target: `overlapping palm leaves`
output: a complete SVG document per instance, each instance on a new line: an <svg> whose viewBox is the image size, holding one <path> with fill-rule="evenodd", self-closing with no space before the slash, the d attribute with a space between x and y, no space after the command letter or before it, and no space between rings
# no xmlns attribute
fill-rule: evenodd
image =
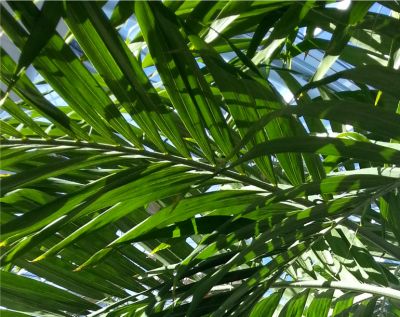
<svg viewBox="0 0 400 317"><path fill-rule="evenodd" d="M327 7L325 2L235 1L117 2L109 19L102 10L103 2L66 2L45 2L38 7L32 2L10 2L1 4L1 27L21 53L18 59L10 55L6 44L1 50L2 109L1 196L1 297L4 316L145 316L273 316L369 316L376 312L390 316L399 315L400 215L400 113L400 43L400 8L396 2L355 2L345 11ZM134 38L122 38L117 30L133 21L139 30ZM307 69L314 54L321 56L318 68ZM28 76L31 67L40 75ZM314 35L319 28L325 36Z"/></svg>

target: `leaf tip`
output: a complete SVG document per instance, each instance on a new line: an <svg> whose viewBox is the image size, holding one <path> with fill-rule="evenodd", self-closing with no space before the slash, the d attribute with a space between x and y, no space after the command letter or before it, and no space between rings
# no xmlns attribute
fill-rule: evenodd
<svg viewBox="0 0 400 317"><path fill-rule="evenodd" d="M84 262L83 264L82 264L73 270L73 272L79 272L83 270L86 266Z"/></svg>
<svg viewBox="0 0 400 317"><path fill-rule="evenodd" d="M43 254L30 261L28 262L33 263L38 262L44 259L45 259L46 256Z"/></svg>

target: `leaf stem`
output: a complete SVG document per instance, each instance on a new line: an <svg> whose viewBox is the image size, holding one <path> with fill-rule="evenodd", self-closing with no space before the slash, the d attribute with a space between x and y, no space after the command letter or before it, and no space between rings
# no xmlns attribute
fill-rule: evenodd
<svg viewBox="0 0 400 317"><path fill-rule="evenodd" d="M343 225L354 231L359 233L362 236L372 243L381 248L386 252L390 254L396 258L396 259L400 259L400 248L388 242L384 239L377 235L373 233L370 229L360 226L348 219L347 218L344 222L343 220Z"/></svg>
<svg viewBox="0 0 400 317"><path fill-rule="evenodd" d="M336 289L352 291L363 293L369 293L375 295L383 296L395 299L400 301L400 291L392 288L375 286L375 285L356 283L358 282L340 281L319 281L312 280L308 281L282 282L273 283L270 288L308 288L331 289Z"/></svg>

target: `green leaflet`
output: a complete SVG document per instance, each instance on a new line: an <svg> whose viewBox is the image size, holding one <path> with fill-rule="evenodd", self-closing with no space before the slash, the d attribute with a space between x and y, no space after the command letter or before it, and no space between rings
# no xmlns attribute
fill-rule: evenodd
<svg viewBox="0 0 400 317"><path fill-rule="evenodd" d="M13 126L2 120L0 123L1 129L1 134L3 134L16 137L23 137L23 135L13 127Z"/></svg>
<svg viewBox="0 0 400 317"><path fill-rule="evenodd" d="M29 117L20 106L16 104L10 99L6 96L5 95L1 101L2 105L0 106L4 109L11 115L18 120L23 123L31 129L40 136L44 138L48 138L48 136L33 119Z"/></svg>
<svg viewBox="0 0 400 317"><path fill-rule="evenodd" d="M378 246L383 250L389 254L391 254L395 257L399 257L400 255L400 248L395 245L391 243L386 241L385 239L370 231L370 229L362 226L358 226L352 222L350 221L344 221L345 225L350 229L357 232L358 233L364 238L368 240L372 243Z"/></svg>
<svg viewBox="0 0 400 317"><path fill-rule="evenodd" d="M140 142L128 123L123 117L116 106L101 88L91 74L81 63L69 47L64 42L60 36L54 35L49 41L41 53L34 61L34 66L62 98L68 102L70 106L111 143L123 143L119 138L114 135L111 127L120 133L136 145L140 147ZM27 29L32 29L35 23L33 19L37 16L38 12L33 3L24 2L22 3L13 3L12 6L16 6L28 18L25 22ZM53 57L58 55L58 59ZM18 24L17 27L22 28Z"/></svg>
<svg viewBox="0 0 400 317"><path fill-rule="evenodd" d="M67 134L74 138L89 139L85 132L73 121L60 110L56 107L55 107L41 95L37 89L28 78L25 74L21 74L17 82L13 85L13 89L27 104L35 109L45 117L56 125ZM1 61L0 65L2 79L8 84L11 85L13 71L17 65L15 63L2 48L0 50ZM8 30L8 27L13 27L4 25L7 21L7 19L1 19L5 29ZM1 10L2 13L7 10Z"/></svg>
<svg viewBox="0 0 400 317"><path fill-rule="evenodd" d="M381 285L388 286L389 280L388 275L392 278L391 274L385 275L384 268L378 263L375 260L372 255L368 253L366 248L362 242L358 238L355 233L353 233L345 228L341 228L339 231L342 237L345 237L344 242L349 242L349 248L351 256L356 260L358 264L365 272L368 277L365 279L368 281L374 281ZM396 280L396 278L393 279Z"/></svg>
<svg viewBox="0 0 400 317"><path fill-rule="evenodd" d="M39 15L38 16L33 28L27 40L22 49L14 75L17 76L19 72L23 69L27 68L33 61L50 39L56 32L56 27L63 13L62 2L55 2L45 1Z"/></svg>
<svg viewBox="0 0 400 317"><path fill-rule="evenodd" d="M381 52L370 49L347 45L342 50L340 57L340 59L352 65L366 64L367 65L381 65L385 66L387 62L385 61L384 57ZM329 48L329 41L324 39L318 38L314 38L312 39L306 39L298 44L291 47L289 53L294 57L313 49L321 49L325 51ZM293 92L300 90L298 89L294 89Z"/></svg>
<svg viewBox="0 0 400 317"><path fill-rule="evenodd" d="M165 219L165 215L169 215L175 208L182 207L181 212L176 212L176 218L169 217L169 221L174 220L184 219L191 214L189 213L182 218L182 211L190 211L190 208L185 203L190 203L189 199L181 201L182 205L172 206L164 210L164 213L160 212L154 215L128 232L120 238L115 240L106 248L99 251L79 267L80 269L96 263L109 254L116 245L128 242L149 231L154 227L164 222L169 223L163 219ZM332 203L327 206L317 206L314 208L307 210L301 211L297 214L295 214L287 219L287 227L294 222L300 224L299 220L305 221L311 214L320 214L322 217L327 214L331 214L336 213L339 209L343 212L353 204L357 203L357 199L347 199ZM190 256L185 261L189 263L193 256L204 257L218 249L218 245L222 247L224 243L228 245L234 241L228 237L228 238L223 237L222 241L217 240L217 242L210 245L197 255ZM247 204L237 206L237 213L242 212L250 204L250 200ZM275 227L279 230L285 230L286 227L286 223L282 226L278 224ZM197 210L200 200L194 199L193 201ZM222 200L218 199L218 202L226 205L226 203ZM253 225L251 225L249 230L254 230ZM216 205L211 200L211 206ZM233 212L232 206L229 207L229 209ZM228 195L232 195L234 193L227 193ZM218 198L219 194L213 197ZM272 231L267 234L270 234L275 231ZM254 201L254 197L250 198ZM248 230L245 226L245 231Z"/></svg>
<svg viewBox="0 0 400 317"><path fill-rule="evenodd" d="M33 317L34 315L22 313L14 311L7 310L3 309L0 310L2 316L5 317Z"/></svg>
<svg viewBox="0 0 400 317"><path fill-rule="evenodd" d="M257 317L259 316L272 317L273 314L275 310L278 305L283 293L282 291L278 291L271 294L267 297L258 302L252 310L250 314L250 317Z"/></svg>
<svg viewBox="0 0 400 317"><path fill-rule="evenodd" d="M321 61L312 79L314 81L321 79L327 73L330 68L336 61L350 39L355 25L359 23L364 17L367 14L368 10L372 4L372 2L366 1L364 2L358 2L352 3L350 7L347 11L345 16L336 27L331 40L327 49L325 55Z"/></svg>
<svg viewBox="0 0 400 317"><path fill-rule="evenodd" d="M22 228L25 228L32 232L50 223L71 209L75 209L90 197L96 198L103 195L113 188L117 188L118 185L126 183L134 179L142 172L145 167L140 169L134 168L123 171L119 173L114 173L107 177L102 178L68 195L61 196L59 199L52 201L44 207L39 208L30 212L10 223L2 229L2 235L9 234L13 232L23 232Z"/></svg>
<svg viewBox="0 0 400 317"><path fill-rule="evenodd" d="M293 199L294 197L307 196L317 194L327 194L345 192L351 193L350 192L372 187L372 188L380 186L384 187L395 183L398 179L375 175L351 175L347 176L330 176L318 182L310 182L310 183L294 187L268 196L268 202L274 202L289 199Z"/></svg>
<svg viewBox="0 0 400 317"><path fill-rule="evenodd" d="M221 192L211 193L181 200L176 204L161 210L133 228L120 238L114 241L110 246L113 246L130 241L148 232L154 228L168 225L178 221L188 219L201 212L210 211L221 208L229 208L232 212L235 210L243 210L244 206L251 203L254 199L254 195L249 192L243 192L239 193L232 191L223 191Z"/></svg>
<svg viewBox="0 0 400 317"><path fill-rule="evenodd" d="M278 263L282 265L282 264L287 263L305 251L307 243L300 243L295 246L290 248L285 252L281 253L270 262L266 265L257 270L257 272L250 277L247 282L244 283L236 289L234 293L221 305L217 311L212 314L213 317L225 311L226 307L237 301L242 296L248 292L249 287L259 283L266 279L279 267Z"/></svg>
<svg viewBox="0 0 400 317"><path fill-rule="evenodd" d="M355 317L359 317L373 315L376 303L378 298L377 297L373 297L373 298L362 301L361 303L357 305L355 310L354 315Z"/></svg>
<svg viewBox="0 0 400 317"><path fill-rule="evenodd" d="M122 203L118 203L94 218L85 225L81 227L67 237L61 242L51 248L43 254L42 258L57 252L66 246L72 243L81 236L97 230L116 221L121 218L147 203L180 193L182 190L190 188L194 183L200 181L205 178L207 174L184 173L188 170L186 169L171 168L171 169L153 173L134 182L130 183L127 187L120 190L129 190L126 188L138 188L131 191L132 198ZM152 194L146 194L146 186L151 186L154 191ZM166 186L167 182L170 185Z"/></svg>
<svg viewBox="0 0 400 317"><path fill-rule="evenodd" d="M214 156L211 152L204 129L204 123L208 126L211 134L223 153L227 154L227 150L229 147L230 134L227 128L221 112L216 103L206 82L200 75L200 71L192 56L188 50L179 31L170 19L170 17L160 4L154 3L137 2L135 5L135 11L143 35L146 41L160 76L163 80L165 87L174 106L177 110L188 130L204 152L209 160L214 161ZM181 64L178 60L185 61L187 66L183 68Z"/></svg>
<svg viewBox="0 0 400 317"><path fill-rule="evenodd" d="M268 38L264 49L259 51L252 59L256 65L262 63L269 64L279 48L283 45L285 40L289 35L290 33L295 31L298 26L299 22L305 18L310 10L314 5L314 1L308 1L306 5L300 6L299 4L295 4L291 5L274 26L274 28L271 34Z"/></svg>
<svg viewBox="0 0 400 317"><path fill-rule="evenodd" d="M398 241L400 241L400 223L397 210L399 209L400 203L400 198L398 193L391 192L385 195L380 198L380 208L381 212L386 224L392 229L394 234Z"/></svg>
<svg viewBox="0 0 400 317"><path fill-rule="evenodd" d="M6 298L3 298L5 304L6 303L11 300L20 301L26 306L31 307L32 313L36 307L44 310L49 309L53 312L58 313L64 310L68 311L71 313L82 313L89 309L96 309L98 306L87 301L77 296L60 289L53 286L47 285L36 280L12 273L2 271L0 272L2 282L1 289ZM10 298L15 295L14 299Z"/></svg>
<svg viewBox="0 0 400 317"><path fill-rule="evenodd" d="M144 241L152 239L156 239L171 238L175 239L200 234L210 233L214 230L214 226L218 226L223 224L231 218L228 216L214 216L204 216L197 218L192 218L188 220L182 221L175 221L173 225L169 225L165 224L159 228L153 229L147 233L140 236L136 239L133 239L133 241ZM234 230L246 225L252 223L252 221L245 219L237 219L226 231L227 233Z"/></svg>
<svg viewBox="0 0 400 317"><path fill-rule="evenodd" d="M392 69L378 65L366 65L364 66L359 66L353 69L342 71L330 76L325 77L325 78L308 84L303 86L301 90L296 93L299 94L312 88L317 87L328 84L335 81L340 78L349 79L361 84L367 84L372 86L387 93L392 95L397 98L400 98L399 89L395 88L400 86L400 71ZM390 81L390 85L386 84Z"/></svg>
<svg viewBox="0 0 400 317"><path fill-rule="evenodd" d="M33 263L20 259L15 262L36 275L79 294L91 298L101 300L107 293L113 296L122 297L126 296L126 292L114 285L102 276L88 270L80 274L76 274L72 271L74 266L68 263L67 259L61 259L53 257L55 258L43 260L39 263ZM34 254L29 254L29 258L34 258L37 252L32 253Z"/></svg>
<svg viewBox="0 0 400 317"><path fill-rule="evenodd" d="M332 299L334 292L334 290L327 290L329 291L320 292L316 294L306 311L306 316L309 317L327 317L330 307Z"/></svg>
<svg viewBox="0 0 400 317"><path fill-rule="evenodd" d="M252 242L226 263L219 268L203 282L195 288L191 306L191 310L198 304L202 296L203 296L212 288L214 284L218 283L227 272L232 269L252 260L256 257L264 254L265 256L277 248L290 246L296 239L299 241L304 241L311 233L315 233L320 231L326 227L326 224L317 223L307 227L307 232L291 232L282 237L272 238L272 234L276 237L282 228L278 225L275 226L268 231L261 234L252 240ZM238 289L236 296L242 295L245 290L241 288L247 285L249 287L261 282L263 280L259 278L251 278L262 272L261 276L265 277L275 269L275 261L283 261L278 259L282 254L281 252L280 255L265 266L260 268L253 276L248 279L247 283L241 285ZM223 312L223 306L216 312ZM301 249L304 245L303 244L296 245ZM290 252L284 256L293 256ZM182 264L184 270L186 269ZM273 269L269 270L271 266Z"/></svg>
<svg viewBox="0 0 400 317"><path fill-rule="evenodd" d="M335 317L344 316L347 314L347 310L350 308L353 303L353 302L355 295L354 293L345 293L345 294L338 298L336 302L335 301L334 309L331 317Z"/></svg>
<svg viewBox="0 0 400 317"><path fill-rule="evenodd" d="M372 107L367 104L351 101L326 101L314 102L288 107L274 111L260 118L249 130L238 145L235 148L229 156L230 157L250 141L253 136L275 118L292 114L296 114L299 116L307 116L313 118L327 119L343 123L350 123L356 127L371 131L383 136L398 139L400 138L400 116L386 111L380 108ZM352 121L348 118L354 118Z"/></svg>
<svg viewBox="0 0 400 317"><path fill-rule="evenodd" d="M31 170L29 174L19 173L15 174L2 180L0 193L3 195L19 187L24 187L29 185L32 183L51 177L57 176L73 170L81 169L100 165L104 163L123 161L117 154L103 154L99 156L93 156L89 158L85 157L80 157L45 165Z"/></svg>
<svg viewBox="0 0 400 317"><path fill-rule="evenodd" d="M110 210L105 212L83 227L63 243L69 243L84 233L92 231L118 219L139 207L158 198L165 197L175 194L184 188L188 189L196 180L200 181L208 177L208 174L187 173L190 169L179 166L175 168L163 169L171 164L167 163L152 167L147 170L143 166L141 170L127 170L100 180L66 197L64 196L51 202L47 206L38 208L40 212L33 211L3 226L2 235L14 239L18 238L21 234L13 235L19 227L19 232L34 232L53 222L53 224L38 232L38 236L33 236L23 241L21 245L12 250L12 254L22 252L18 249L25 250L32 240L42 239L52 233L53 227L57 228L67 221L94 211L117 204L121 195L130 192L127 202ZM151 186L156 191L151 194L146 193L147 186ZM32 216L37 218L33 225L29 223ZM165 186L167 183L176 184L176 188ZM14 255L9 255L4 259L8 262Z"/></svg>
<svg viewBox="0 0 400 317"><path fill-rule="evenodd" d="M144 131L152 142L154 142L161 151L166 152L164 144L158 133L156 123L184 156L188 156L188 152L180 134L173 121L170 110L163 108L161 100L137 61L131 54L126 45L112 28L98 7L93 3L84 3L72 2L67 4L67 22L86 54L102 76L121 104L132 116L135 121Z"/></svg>
<svg viewBox="0 0 400 317"><path fill-rule="evenodd" d="M114 9L110 18L110 21L111 25L115 27L120 25L126 21L134 12L134 7L133 3L126 1L121 1L116 4L116 5Z"/></svg>
<svg viewBox="0 0 400 317"><path fill-rule="evenodd" d="M288 152L317 153L325 155L341 156L346 157L352 157L359 160L369 160L375 162L399 164L400 160L400 152L390 148L368 143L350 140L324 137L316 137L309 136L305 137L299 137L276 139L267 142L263 144L259 144L255 146L238 160L233 162L231 166L235 166L260 156L264 155Z"/></svg>
<svg viewBox="0 0 400 317"><path fill-rule="evenodd" d="M309 289L306 290L298 294L289 300L285 305L279 315L279 317L301 317L303 314L303 310L305 306L308 297L309 291Z"/></svg>
<svg viewBox="0 0 400 317"><path fill-rule="evenodd" d="M240 134L244 136L251 127L251 122L257 121L262 116L274 109L281 107L276 100L277 99L270 87L261 80L238 71L230 65L226 63L217 55L213 49L208 46L193 34L190 38L192 43L200 52L200 54L208 67L217 85L225 99L235 121ZM264 130L257 131L249 141L251 140L252 145L263 142L268 138L270 139L285 136L294 135L293 128L294 123L287 119L278 118L270 123ZM292 183L297 184L301 184L303 177L303 169L299 160L299 156L295 154L278 155L279 160ZM270 181L275 182L276 177L272 167L272 163L269 157L258 158L255 162ZM228 156L229 160L235 153L231 151Z"/></svg>

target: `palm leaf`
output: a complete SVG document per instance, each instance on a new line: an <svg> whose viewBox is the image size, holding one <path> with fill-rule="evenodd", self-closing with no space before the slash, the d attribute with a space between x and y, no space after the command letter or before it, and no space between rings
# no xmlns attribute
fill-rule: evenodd
<svg viewBox="0 0 400 317"><path fill-rule="evenodd" d="M398 5L386 2L354 3L345 11L322 2L241 1L83 2L9 2L1 4L1 120L1 315L8 316L365 316L384 313L395 316L399 310L400 224L398 218L400 175L399 62Z"/></svg>

